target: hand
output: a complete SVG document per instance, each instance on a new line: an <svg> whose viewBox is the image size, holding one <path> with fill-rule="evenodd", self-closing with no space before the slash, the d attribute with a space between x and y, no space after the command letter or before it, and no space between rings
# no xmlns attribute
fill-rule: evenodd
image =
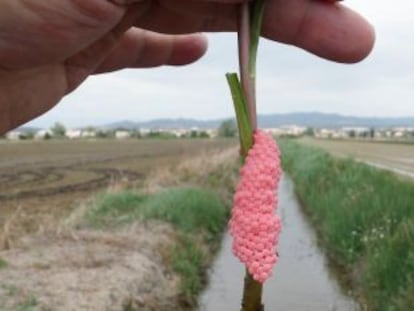
<svg viewBox="0 0 414 311"><path fill-rule="evenodd" d="M89 75L126 68L138 68L165 65L184 65L199 59L207 48L206 39L197 32L235 31L237 22L237 5L241 0L45 0L1 0L0 5L0 134L38 116L53 107L61 98L79 86ZM372 48L374 40L373 28L358 15L341 5L328 1L306 0L269 0L264 21L263 35L270 39L298 46L324 58L341 62L355 62L364 58Z"/></svg>

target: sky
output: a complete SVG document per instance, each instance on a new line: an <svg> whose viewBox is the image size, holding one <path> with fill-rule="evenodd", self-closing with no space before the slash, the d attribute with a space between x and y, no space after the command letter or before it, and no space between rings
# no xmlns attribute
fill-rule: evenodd
<svg viewBox="0 0 414 311"><path fill-rule="evenodd" d="M350 65L340 64L324 60L297 48L265 40L261 42L258 61L258 113L262 114L319 111L320 112L359 116L389 117L414 116L414 14L414 0L401 0L394 2L385 0L367 1L347 0L345 4L361 13L375 26L377 39L375 47L371 55L361 63ZM48 127L58 121L69 127L78 127L92 125L101 125L121 120L142 121L160 118L194 118L202 120L231 117L234 112L224 73L237 71L236 37L230 33L209 35L209 51L200 61L192 65L183 67L167 67L152 69L125 70L114 73L91 77L77 90L63 99L55 108L28 124L29 126Z"/></svg>

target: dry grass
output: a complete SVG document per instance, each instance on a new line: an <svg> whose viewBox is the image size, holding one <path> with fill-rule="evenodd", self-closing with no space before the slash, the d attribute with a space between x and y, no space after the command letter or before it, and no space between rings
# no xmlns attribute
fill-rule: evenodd
<svg viewBox="0 0 414 311"><path fill-rule="evenodd" d="M207 262L211 260L212 249L201 243L206 241L202 235L189 240L170 225L152 220L134 222L122 227L102 230L90 229L81 225L91 207L97 202L95 198L88 198L66 218L57 220L45 211L34 218L23 208L13 214L3 225L3 240L8 242L8 250L0 250L0 256L7 264L0 272L0 310L16 310L28 306L27 310L56 310L56 305L62 310L139 310L146 311L183 310L183 305L192 299L202 285L203 279L197 280L193 274L201 272L180 263L186 260L199 261L198 266L205 271ZM145 181L143 190L149 195L168 187L196 185L216 190L222 188L223 193L228 193L227 189L232 187L235 177L237 150L233 148L220 151L214 148L203 152L200 156L191 158L187 156L179 161L175 160L158 165ZM17 240L13 230L27 221L42 222L37 225L37 233ZM115 179L107 187L107 193L118 194L131 185ZM183 297L182 283L178 273L187 274L185 288L189 290Z"/></svg>
<svg viewBox="0 0 414 311"><path fill-rule="evenodd" d="M217 150L207 151L196 157L187 158L182 161L176 166L164 166L154 169L147 177L143 185L143 189L148 193L155 193L165 188L186 184L191 185L195 184L205 186L209 188L219 188L228 185L233 185L237 176L230 173L237 169L237 164L238 148L234 147L218 151Z"/></svg>
<svg viewBox="0 0 414 311"><path fill-rule="evenodd" d="M130 140L123 141L104 140L100 141L59 141L37 142L2 143L0 150L0 204L1 208L0 221L0 230L12 217L19 206L22 211L18 218L14 218L9 237L10 242L21 236L38 231L41 224L45 222L59 222L69 216L79 205L92 196L109 188L113 191L118 191L127 187L140 186L149 172L154 168L177 164L184 158L227 148L234 143L224 140Z"/></svg>
<svg viewBox="0 0 414 311"><path fill-rule="evenodd" d="M62 310L122 310L126 306L136 306L138 310L168 310L167 305L173 303L178 291L177 280L174 275L165 272L162 264L163 259L158 249L164 249L170 245L175 234L170 225L154 222L146 224L137 224L121 231L108 233L84 230L80 231L49 231L25 239L19 248L0 253L2 257L10 265L1 271L0 292L0 310L17 310L22 301L34 297L38 304L32 310L56 310L57 305ZM10 296L5 289L15 287L15 294Z"/></svg>

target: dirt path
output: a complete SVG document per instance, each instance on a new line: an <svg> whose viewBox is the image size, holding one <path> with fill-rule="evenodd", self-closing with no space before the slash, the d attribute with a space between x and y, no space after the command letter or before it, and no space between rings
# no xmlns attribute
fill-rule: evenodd
<svg viewBox="0 0 414 311"><path fill-rule="evenodd" d="M357 141L345 141L327 140L303 139L299 142L306 144L322 148L337 156L346 157L351 157L377 167L393 171L398 174L409 177L414 179L414 145L410 144L378 143L377 142Z"/></svg>

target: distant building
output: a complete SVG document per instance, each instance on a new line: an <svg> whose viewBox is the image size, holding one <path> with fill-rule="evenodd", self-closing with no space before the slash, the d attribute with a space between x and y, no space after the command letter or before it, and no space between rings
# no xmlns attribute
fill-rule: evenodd
<svg viewBox="0 0 414 311"><path fill-rule="evenodd" d="M370 128L366 127L343 127L342 130L348 133L349 136L359 137L363 136L367 136L370 132Z"/></svg>
<svg viewBox="0 0 414 311"><path fill-rule="evenodd" d="M189 134L189 130L185 129L173 129L169 130L162 130L162 132L168 132L172 134L176 137L178 137L178 138L187 136Z"/></svg>
<svg viewBox="0 0 414 311"><path fill-rule="evenodd" d="M264 128L263 130L267 133L275 136L279 136L284 134L284 130L280 128Z"/></svg>
<svg viewBox="0 0 414 311"><path fill-rule="evenodd" d="M81 131L81 138L96 138L97 134L95 130L85 130Z"/></svg>
<svg viewBox="0 0 414 311"><path fill-rule="evenodd" d="M315 130L315 137L318 138L326 139L327 138L332 138L335 134L336 136L336 131L331 129L321 128L323 129L319 129Z"/></svg>
<svg viewBox="0 0 414 311"><path fill-rule="evenodd" d="M218 129L208 129L204 131L208 134L208 135L210 138L214 138L218 137Z"/></svg>
<svg viewBox="0 0 414 311"><path fill-rule="evenodd" d="M124 139L129 138L131 137L131 133L128 131L123 130L119 130L115 132L115 138L118 139Z"/></svg>
<svg viewBox="0 0 414 311"><path fill-rule="evenodd" d="M21 138L22 132L18 131L11 131L6 134L6 139L11 140L19 140Z"/></svg>
<svg viewBox="0 0 414 311"><path fill-rule="evenodd" d="M70 139L76 139L81 138L82 134L82 130L67 130L66 133L66 137Z"/></svg>

